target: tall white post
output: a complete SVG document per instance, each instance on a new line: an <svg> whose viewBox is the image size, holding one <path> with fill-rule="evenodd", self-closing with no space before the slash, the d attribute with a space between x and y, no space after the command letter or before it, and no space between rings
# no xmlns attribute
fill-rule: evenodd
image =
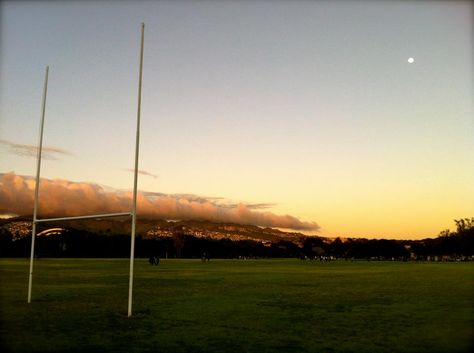
<svg viewBox="0 0 474 353"><path fill-rule="evenodd" d="M136 133L136 143L135 156L134 177L133 196L132 211L132 217L131 240L130 266L129 285L128 312L128 317L131 317L132 313L133 282L135 237L136 228L137 210L137 193L138 171L139 150L140 128L141 99L142 83L143 52L144 46L144 23L141 24L141 36L140 59L139 71L138 94L137 122Z"/></svg>
<svg viewBox="0 0 474 353"><path fill-rule="evenodd" d="M39 140L39 144L37 152L37 160L36 181L35 185L34 206L33 214L32 235L31 247L30 260L29 277L28 290L28 303L31 303L32 289L33 266L34 260L35 241L36 233L36 225L38 205L39 188L42 151L43 137L44 124L46 104L47 91L49 70L49 66L46 66L45 73L44 85L43 94L41 116L40 125Z"/></svg>

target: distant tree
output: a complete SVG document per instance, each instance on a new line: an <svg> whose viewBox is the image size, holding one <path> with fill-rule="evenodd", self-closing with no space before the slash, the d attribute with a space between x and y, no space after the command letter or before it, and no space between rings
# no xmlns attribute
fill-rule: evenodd
<svg viewBox="0 0 474 353"><path fill-rule="evenodd" d="M176 254L177 258L181 258L181 254L185 244L185 239L184 234L180 233L179 233L174 236L174 245L176 250Z"/></svg>
<svg viewBox="0 0 474 353"><path fill-rule="evenodd" d="M328 246L328 250L331 255L338 257L345 256L346 253L346 249L344 244L340 238L338 237Z"/></svg>
<svg viewBox="0 0 474 353"><path fill-rule="evenodd" d="M454 221L456 225L456 232L452 232L448 229L444 230L440 232L437 239L432 239L426 243L429 254L443 255L447 254L448 255L472 255L474 252L474 218L462 218Z"/></svg>
<svg viewBox="0 0 474 353"><path fill-rule="evenodd" d="M415 241L411 244L411 248L412 252L418 256L424 257L428 255L430 255L429 252L429 250L427 246L424 241Z"/></svg>
<svg viewBox="0 0 474 353"><path fill-rule="evenodd" d="M458 253L462 253L466 255L474 255L474 218L463 218L455 221L457 228L456 237L458 249Z"/></svg>
<svg viewBox="0 0 474 353"><path fill-rule="evenodd" d="M13 238L12 234L6 229L0 228L0 256L2 257L10 255L11 247L12 242Z"/></svg>
<svg viewBox="0 0 474 353"><path fill-rule="evenodd" d="M468 232L472 233L474 230L474 217L470 218L463 218L458 220L454 220L457 228L457 232L459 235L463 233L468 233Z"/></svg>
<svg viewBox="0 0 474 353"><path fill-rule="evenodd" d="M439 233L438 237L447 237L466 234L474 234L474 217L472 218L462 218L457 220L455 219L454 221L456 225L456 232L452 232L448 229L443 230Z"/></svg>
<svg viewBox="0 0 474 353"><path fill-rule="evenodd" d="M442 238L445 237L450 237L452 234L449 229L444 229L446 230L441 231L438 236L438 237Z"/></svg>
<svg viewBox="0 0 474 353"><path fill-rule="evenodd" d="M314 250L316 249L314 248L319 248L323 250L325 254L325 252L327 245L322 238L316 237L308 237L304 240L303 245L303 254L309 257L312 257L316 255L319 256L319 254L316 254Z"/></svg>

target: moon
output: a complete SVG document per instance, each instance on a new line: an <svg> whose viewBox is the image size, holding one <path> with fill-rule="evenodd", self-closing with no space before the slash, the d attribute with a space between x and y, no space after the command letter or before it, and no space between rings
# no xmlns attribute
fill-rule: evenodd
<svg viewBox="0 0 474 353"><path fill-rule="evenodd" d="M409 57L407 61L409 61L407 62L411 64L414 63L415 59L413 57Z"/></svg>

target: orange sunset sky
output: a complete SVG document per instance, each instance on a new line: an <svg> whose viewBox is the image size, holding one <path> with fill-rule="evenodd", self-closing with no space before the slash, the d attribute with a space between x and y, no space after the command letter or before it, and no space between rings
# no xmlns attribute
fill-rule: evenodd
<svg viewBox="0 0 474 353"><path fill-rule="evenodd" d="M153 217L210 219L278 227L327 236L412 239L436 236L441 230L454 227L453 219L474 216L473 3L468 1L422 2L325 1L125 2L0 2L0 214L31 214L33 182L44 69L49 64L50 72L44 140L46 156L42 167L41 212L53 214L127 209L132 186L139 50L140 22L146 22L143 87L139 188L143 192L138 211Z"/></svg>

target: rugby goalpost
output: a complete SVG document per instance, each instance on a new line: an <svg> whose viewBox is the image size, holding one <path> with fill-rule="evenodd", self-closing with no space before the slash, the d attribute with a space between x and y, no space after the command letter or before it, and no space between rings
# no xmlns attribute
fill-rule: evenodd
<svg viewBox="0 0 474 353"><path fill-rule="evenodd" d="M144 32L145 24L141 23L141 30L140 52L139 67L138 94L136 133L135 149L134 172L133 194L132 199L132 208L131 212L101 214L89 215L66 217L38 219L38 202L43 141L43 135L46 105L47 90L48 86L49 66L46 66L45 73L42 102L39 138L39 143L37 151L36 180L35 186L32 231L32 235L30 259L28 289L28 303L31 303L32 295L32 285L36 230L37 223L71 220L98 219L116 217L130 216L132 220L131 233L130 263L129 282L128 305L128 317L132 316L133 281L134 265L135 241L137 211L137 193L140 132L141 99L142 87L143 56L144 48Z"/></svg>

